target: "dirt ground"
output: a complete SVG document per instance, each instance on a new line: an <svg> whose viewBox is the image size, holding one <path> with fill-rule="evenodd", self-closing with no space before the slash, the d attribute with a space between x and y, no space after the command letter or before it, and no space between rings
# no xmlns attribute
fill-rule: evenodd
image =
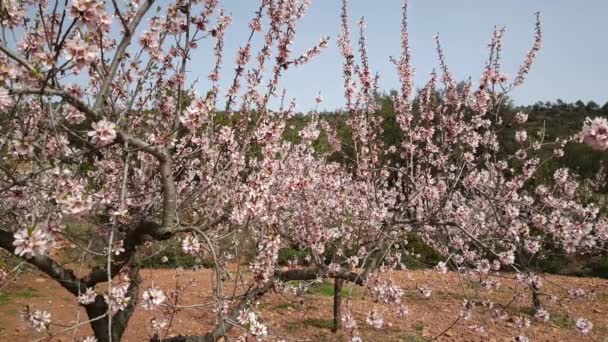
<svg viewBox="0 0 608 342"><path fill-rule="evenodd" d="M362 288L345 286L343 293L351 292L350 309L359 320L360 333L365 341L427 341L441 333L456 320L465 297L458 276L453 273L442 275L432 271L401 271L394 275L396 281L413 291L405 293L404 300L410 312L405 318L399 318L395 311L374 303ZM58 341L77 341L91 333L87 323L61 334L56 333L67 327L86 320L84 309L78 309L75 298L53 281L36 274L22 274L13 282L0 291L0 340L13 342L45 340ZM546 291L566 297L569 288L581 288L592 295L591 299L564 299L561 306L548 304L552 319L546 323L535 322L530 315L531 300L527 296L515 300L508 308L512 314L518 313L532 320L531 326L521 331L532 341L608 341L608 279L549 276L545 281ZM332 333L332 284L324 284L314 288L305 296L302 305L295 297L272 293L261 299L258 307L260 315L269 325L270 340L301 341L349 341L347 332ZM485 298L504 305L512 300L517 286L505 277L501 288L490 294L469 289L466 294L478 304L471 319L458 321L448 332L436 339L442 341L510 341L519 331L503 321L495 320L480 303ZM208 302L211 291L211 274L208 270L196 271L181 271L176 278L176 270L142 270L143 283L142 289L153 283L166 291L174 289L176 285L185 287L179 303L184 306ZM183 308L175 317L169 334L204 334L215 325L215 316L210 307ZM144 311L138 305L122 341L148 341L152 333L151 321L159 311ZM45 339L45 334L36 332L27 327L20 315L26 305L52 313L52 337ZM374 329L364 323L367 312L375 307L384 314L385 326L381 329ZM589 336L581 336L574 330L574 322L569 318L585 317L593 322L593 333ZM419 285L426 285L434 289L431 298L425 298L414 289ZM485 333L473 332L474 325L483 326ZM231 336L239 335L238 329L233 329ZM229 283L225 291L233 291Z"/></svg>

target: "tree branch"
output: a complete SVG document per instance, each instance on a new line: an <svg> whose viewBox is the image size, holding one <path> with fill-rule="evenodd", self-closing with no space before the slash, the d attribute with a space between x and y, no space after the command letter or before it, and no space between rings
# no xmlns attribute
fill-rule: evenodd
<svg viewBox="0 0 608 342"><path fill-rule="evenodd" d="M75 276L73 271L65 268L47 256L41 255L23 259L43 272L53 279L60 283L60 285L77 297L81 293L86 292L86 285L82 280ZM13 244L14 241L13 234L4 230L0 230L0 247L14 254L15 248Z"/></svg>
<svg viewBox="0 0 608 342"><path fill-rule="evenodd" d="M154 2L154 0L147 0L143 3L142 3L135 16L126 30L120 42L110 66L109 70L105 77L99 92L96 97L94 108L96 110L100 110L109 91L119 66L126 52L127 47L130 45L131 39L137 27Z"/></svg>

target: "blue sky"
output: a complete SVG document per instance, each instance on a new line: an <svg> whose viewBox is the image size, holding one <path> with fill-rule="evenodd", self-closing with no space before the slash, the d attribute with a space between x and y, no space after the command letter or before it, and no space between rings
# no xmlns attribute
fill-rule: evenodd
<svg viewBox="0 0 608 342"><path fill-rule="evenodd" d="M507 26L504 41L503 66L509 74L513 75L533 42L534 12L540 11L543 29L543 46L524 86L511 93L516 104L530 104L540 100L595 101L602 105L608 100L607 82L608 78L608 43L608 21L604 19L608 11L608 0L571 1L567 0L512 0L508 1L486 0L410 0L409 23L416 88L424 83L432 69L437 67L433 38L436 33L440 34L447 59L451 70L460 81L469 77L477 81L487 56L487 45L495 24ZM310 110L319 91L325 99L323 109L335 109L344 105L341 71L341 59L336 43L339 30L341 0L313 0L308 13L299 26L293 50L296 54L315 44L323 34L331 37L330 46L321 56L303 67L288 70L281 85L288 89L288 96L297 98L298 111ZM389 62L389 56L398 56L400 51L400 16L401 0L350 0L351 29L354 35L358 30L356 23L362 15L366 18L371 67L380 74L380 87L384 90L395 89L398 85L393 64ZM233 16L233 23L226 35L225 71L231 70L236 50L244 41L248 23L259 1L252 0L230 0L222 2L225 10ZM209 51L205 47L193 58L188 77L204 79L211 66ZM224 79L233 78L224 72Z"/></svg>

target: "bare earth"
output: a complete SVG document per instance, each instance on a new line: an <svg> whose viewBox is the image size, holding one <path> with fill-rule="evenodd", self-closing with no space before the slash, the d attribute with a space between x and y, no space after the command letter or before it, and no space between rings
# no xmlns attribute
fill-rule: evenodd
<svg viewBox="0 0 608 342"><path fill-rule="evenodd" d="M404 319L398 318L394 312L374 303L361 288L355 287L352 292L351 310L359 320L361 335L365 341L426 341L440 334L457 319L464 296L458 276L453 273L442 275L432 271L400 271L393 276L410 290L418 285L429 285L433 290L433 295L428 299L416 292L406 293L405 302L411 313ZM76 341L92 333L87 324L61 334L57 332L78 322L86 321L84 310L78 309L75 298L53 281L34 274L24 274L0 291L0 340L13 342L42 340L53 341ZM518 312L532 320L532 326L521 332L534 341L608 341L608 280L603 279L550 276L545 281L545 287L551 292L566 296L566 289L579 287L592 294L592 300L564 299L563 306L572 318L585 317L594 323L593 333L588 337L577 334L573 322L558 304L547 304L552 317L548 323L536 323L530 315L530 300L528 296L515 300L510 306L513 315ZM332 288L329 284L318 291L306 295L303 305L292 297L274 293L263 298L258 306L260 315L269 325L271 336L268 340L283 339L287 341L349 341L349 335L345 332L332 334L332 296L326 290ZM187 288L180 298L180 305L189 305L208 302L211 289L211 271L181 271L178 278L175 270L143 270L144 289L152 283L166 291L175 288L176 284ZM504 321L495 321L479 303L472 318L466 321L460 320L446 333L436 340L443 341L510 341L517 332L516 328L508 327ZM215 315L209 307L185 308L175 316L170 334L204 334L215 325ZM19 316L26 304L51 313L53 323L60 324L51 326L53 337L30 330ZM122 341L148 341L152 333L150 321L158 312L149 312L137 308ZM475 290L469 289L467 294L478 303L489 298L498 303L507 304L513 297L516 287L510 280L503 280L501 288L489 295L485 291L476 295ZM364 324L366 313L375 307L384 314L386 326L378 331ZM486 334L480 334L472 331L471 325L482 325ZM231 293L234 284L226 284L225 289ZM241 332L235 328L230 335L236 336ZM195 286L189 285L193 278L196 282ZM343 305L349 305L345 297ZM77 318L74 310L80 310Z"/></svg>

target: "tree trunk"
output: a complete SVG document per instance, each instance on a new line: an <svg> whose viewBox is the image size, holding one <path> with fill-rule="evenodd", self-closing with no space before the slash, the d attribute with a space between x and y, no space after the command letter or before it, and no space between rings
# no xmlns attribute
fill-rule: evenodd
<svg viewBox="0 0 608 342"><path fill-rule="evenodd" d="M534 312L535 313L540 309L543 307L542 304L540 297L541 297L540 291L536 287L532 285L531 287L532 291L532 300Z"/></svg>
<svg viewBox="0 0 608 342"><path fill-rule="evenodd" d="M333 314L333 332L336 332L341 329L341 303L342 301L341 296L341 292L343 284L343 280L335 277L334 282L334 291Z"/></svg>

